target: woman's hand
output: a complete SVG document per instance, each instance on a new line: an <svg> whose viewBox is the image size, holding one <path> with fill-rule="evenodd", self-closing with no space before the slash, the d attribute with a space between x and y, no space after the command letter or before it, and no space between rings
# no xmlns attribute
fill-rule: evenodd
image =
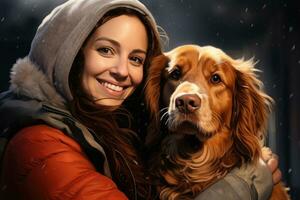
<svg viewBox="0 0 300 200"><path fill-rule="evenodd" d="M263 147L262 150L262 158L266 163L268 167L272 173L272 177L274 185L280 182L281 178L282 178L282 174L279 168L278 167L279 162L278 161L278 157L277 155L272 153L271 149L267 147Z"/></svg>

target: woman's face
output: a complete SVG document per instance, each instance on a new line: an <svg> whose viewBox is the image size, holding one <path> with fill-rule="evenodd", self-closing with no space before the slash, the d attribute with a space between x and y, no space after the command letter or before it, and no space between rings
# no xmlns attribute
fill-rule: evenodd
<svg viewBox="0 0 300 200"><path fill-rule="evenodd" d="M83 49L84 59L85 60L82 81L83 87L86 92L92 96L97 104L109 106L119 106L134 90L141 82L143 78L143 65L145 61L148 42L147 33L144 25L137 17L133 16L122 15L117 17L112 18L96 29L87 42Z"/></svg>

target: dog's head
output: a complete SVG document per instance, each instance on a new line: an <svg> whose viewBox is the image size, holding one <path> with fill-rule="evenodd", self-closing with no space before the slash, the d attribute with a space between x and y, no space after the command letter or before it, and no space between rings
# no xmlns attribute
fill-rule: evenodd
<svg viewBox="0 0 300 200"><path fill-rule="evenodd" d="M209 46L202 47L194 45L184 45L176 48L166 53L155 58L149 70L149 76L146 87L146 100L152 115L154 121L158 122L161 120L166 119L167 128L173 133L178 134L189 134L196 135L199 140L203 142L222 131L228 132L234 141L235 151L244 160L252 160L258 158L259 140L263 136L272 99L261 90L261 82L257 79L255 71L253 60L233 59L219 49Z"/></svg>

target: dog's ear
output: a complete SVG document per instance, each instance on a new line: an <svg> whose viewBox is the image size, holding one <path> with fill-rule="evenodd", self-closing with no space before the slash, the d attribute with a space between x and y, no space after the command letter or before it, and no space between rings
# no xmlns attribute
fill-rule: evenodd
<svg viewBox="0 0 300 200"><path fill-rule="evenodd" d="M269 114L271 110L271 106L273 102L272 98L270 97L262 91L262 85L261 81L257 79L255 72L258 71L254 68L254 64L252 60L245 61L241 60L237 60L235 64L236 73L236 77L233 101L233 106L231 122L231 126L234 130L233 136L234 138L234 144L236 147L237 153L242 156L243 160L247 162L252 160L256 161L259 157L260 153L260 146L259 142L264 136Z"/></svg>
<svg viewBox="0 0 300 200"><path fill-rule="evenodd" d="M149 125L147 129L147 133L146 140L145 142L146 146L150 146L155 145L155 143L159 140L160 136L160 130L159 132L160 127L159 118L160 118L159 113L160 105L160 97L162 82L162 76L164 72L164 70L168 64L169 60L165 55L161 54L161 55L154 57L152 61L148 71L148 75L145 87L145 101L147 106L150 113L150 120Z"/></svg>
<svg viewBox="0 0 300 200"><path fill-rule="evenodd" d="M148 75L145 88L145 98L146 104L149 108L151 117L158 118L159 116L159 108L160 98L162 79L162 75L169 61L168 57L164 56L166 55L161 54L161 55L154 57L149 68Z"/></svg>

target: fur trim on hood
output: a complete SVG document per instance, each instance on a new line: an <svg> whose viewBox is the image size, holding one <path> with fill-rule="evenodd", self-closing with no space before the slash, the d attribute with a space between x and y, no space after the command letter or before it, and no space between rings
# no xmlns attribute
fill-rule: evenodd
<svg viewBox="0 0 300 200"><path fill-rule="evenodd" d="M39 101L46 102L51 105L56 106L60 108L64 108L64 104L65 100L58 94L53 86L42 71L40 71L36 65L30 61L28 57L22 59L18 59L14 65L11 70L10 79L11 84L9 89L14 93L18 95L25 96Z"/></svg>

